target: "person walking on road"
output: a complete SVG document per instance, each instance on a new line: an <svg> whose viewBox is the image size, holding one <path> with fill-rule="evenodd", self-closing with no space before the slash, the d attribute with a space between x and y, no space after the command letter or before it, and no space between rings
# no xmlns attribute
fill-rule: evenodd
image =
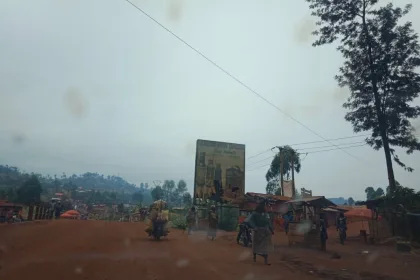
<svg viewBox="0 0 420 280"><path fill-rule="evenodd" d="M336 222L336 228L340 235L340 241L343 245L346 239L347 235L346 236L347 230L347 219L344 215L344 213L340 212L339 216Z"/></svg>
<svg viewBox="0 0 420 280"><path fill-rule="evenodd" d="M288 234L289 230L289 225L290 223L293 219L293 215L291 211L288 211L286 215L284 217L284 227L286 235Z"/></svg>
<svg viewBox="0 0 420 280"><path fill-rule="evenodd" d="M324 213L321 213L320 216L320 233L321 249L322 251L326 251L326 243L328 239L328 234L327 229L325 223L325 217Z"/></svg>
<svg viewBox="0 0 420 280"><path fill-rule="evenodd" d="M188 235L190 235L194 229L195 223L196 223L197 215L195 207L193 207L195 206L191 207L187 214L186 221L187 219L188 229Z"/></svg>
<svg viewBox="0 0 420 280"><path fill-rule="evenodd" d="M209 225L208 230L207 237L211 237L211 238L213 241L216 237L218 220L218 216L217 213L216 208L213 204L210 209L208 217Z"/></svg>
<svg viewBox="0 0 420 280"><path fill-rule="evenodd" d="M253 260L256 263L256 256L259 255L263 257L265 265L270 265L268 262L268 257L269 253L273 251L272 236L274 232L272 228L270 220L266 214L265 205L264 201L257 206L255 210L251 215L249 222L253 230L252 240Z"/></svg>

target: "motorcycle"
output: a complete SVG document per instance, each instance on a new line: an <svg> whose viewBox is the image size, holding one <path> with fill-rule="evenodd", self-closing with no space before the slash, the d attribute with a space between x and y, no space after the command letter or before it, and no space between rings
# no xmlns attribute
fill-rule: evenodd
<svg viewBox="0 0 420 280"><path fill-rule="evenodd" d="M252 245L252 232L250 228L248 226L244 225L240 225L242 228L240 239L240 242L246 247L248 247L251 243Z"/></svg>
<svg viewBox="0 0 420 280"><path fill-rule="evenodd" d="M157 220L153 222L153 229L151 233L151 234L156 240L160 240L161 237L163 237L167 236L167 232L165 231L165 227L166 221L162 220Z"/></svg>

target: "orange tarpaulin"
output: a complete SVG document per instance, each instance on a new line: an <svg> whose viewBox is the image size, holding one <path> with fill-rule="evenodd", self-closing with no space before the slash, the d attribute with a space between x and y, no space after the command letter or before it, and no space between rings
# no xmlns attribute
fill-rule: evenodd
<svg viewBox="0 0 420 280"><path fill-rule="evenodd" d="M68 215L75 216L79 216L80 214L78 211L74 210L68 210L70 211L66 211L63 215L65 214Z"/></svg>
<svg viewBox="0 0 420 280"><path fill-rule="evenodd" d="M362 208L355 208L349 211L344 214L347 218L363 218L367 220L370 219L372 219L372 212L370 209Z"/></svg>
<svg viewBox="0 0 420 280"><path fill-rule="evenodd" d="M65 214L61 214L60 217L63 218L71 218L74 216L69 214L63 213Z"/></svg>

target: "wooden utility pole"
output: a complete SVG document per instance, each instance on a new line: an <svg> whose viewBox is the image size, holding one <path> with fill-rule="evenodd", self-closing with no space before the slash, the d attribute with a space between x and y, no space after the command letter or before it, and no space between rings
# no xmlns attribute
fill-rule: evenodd
<svg viewBox="0 0 420 280"><path fill-rule="evenodd" d="M281 147L277 147L279 148L280 160L280 189L282 197L284 195L283 182L283 175L284 160L284 156L283 149Z"/></svg>
<svg viewBox="0 0 420 280"><path fill-rule="evenodd" d="M295 191L295 185L294 170L295 169L294 166L294 154L292 154L291 161L292 177L292 197L294 198L296 194Z"/></svg>

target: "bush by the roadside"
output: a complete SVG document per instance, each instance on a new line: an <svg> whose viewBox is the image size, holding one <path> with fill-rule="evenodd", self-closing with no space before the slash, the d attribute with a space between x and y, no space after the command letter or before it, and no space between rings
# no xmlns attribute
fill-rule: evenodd
<svg viewBox="0 0 420 280"><path fill-rule="evenodd" d="M171 212L169 219L170 217L170 222L172 227L175 228L185 230L187 227L187 222L185 216L177 214L172 214Z"/></svg>

